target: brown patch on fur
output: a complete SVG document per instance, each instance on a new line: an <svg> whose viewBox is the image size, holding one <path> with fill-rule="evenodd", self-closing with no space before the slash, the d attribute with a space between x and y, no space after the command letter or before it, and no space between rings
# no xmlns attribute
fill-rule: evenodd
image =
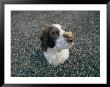
<svg viewBox="0 0 110 87"><path fill-rule="evenodd" d="M49 25L51 26L49 26L45 29L43 30L41 36L40 34L40 39L42 43L41 42L41 47L43 51L46 51L48 47L49 47L53 48L55 45L55 38L56 40L59 35L59 31L60 33L59 29L56 28L56 27Z"/></svg>

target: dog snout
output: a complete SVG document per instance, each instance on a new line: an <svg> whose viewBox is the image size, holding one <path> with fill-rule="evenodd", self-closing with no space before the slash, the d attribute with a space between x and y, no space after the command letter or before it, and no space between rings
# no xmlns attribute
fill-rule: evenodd
<svg viewBox="0 0 110 87"><path fill-rule="evenodd" d="M69 42L73 42L73 38L67 38L68 43Z"/></svg>

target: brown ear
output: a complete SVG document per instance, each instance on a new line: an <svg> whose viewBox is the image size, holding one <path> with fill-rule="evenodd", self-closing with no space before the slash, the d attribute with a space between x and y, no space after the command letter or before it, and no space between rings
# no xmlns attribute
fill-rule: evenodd
<svg viewBox="0 0 110 87"><path fill-rule="evenodd" d="M48 41L47 38L47 29L43 29L43 30L40 36L41 43L41 47L43 51L46 51L48 46L47 41Z"/></svg>

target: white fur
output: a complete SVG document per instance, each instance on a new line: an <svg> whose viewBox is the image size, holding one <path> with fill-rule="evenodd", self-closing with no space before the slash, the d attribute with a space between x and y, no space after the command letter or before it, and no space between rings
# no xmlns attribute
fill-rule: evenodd
<svg viewBox="0 0 110 87"><path fill-rule="evenodd" d="M46 53L45 51L44 54L44 55L50 64L55 65L57 65L61 63L64 63L65 60L68 59L69 55L69 49L59 49L55 47L53 48L48 48Z"/></svg>
<svg viewBox="0 0 110 87"><path fill-rule="evenodd" d="M51 24L56 27L60 30L60 35L58 39L56 40L56 44L54 48L47 48L47 51L45 52L44 53L45 58L47 59L49 63L53 65L57 65L61 63L64 63L65 60L68 59L69 55L69 51L70 45L71 47L73 43L71 44L69 44L65 38L64 39L63 34L65 31L61 29L61 25L57 24Z"/></svg>

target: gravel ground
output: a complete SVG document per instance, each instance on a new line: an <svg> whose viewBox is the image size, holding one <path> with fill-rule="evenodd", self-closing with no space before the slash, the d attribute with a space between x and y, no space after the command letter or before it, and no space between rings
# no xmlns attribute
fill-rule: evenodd
<svg viewBox="0 0 110 87"><path fill-rule="evenodd" d="M11 14L11 76L14 77L99 77L100 75L100 12L98 11L12 11ZM57 66L49 65L47 61L44 57L40 47L41 41L40 43L39 37L41 30L47 25L52 24L55 23L61 24L63 29L74 32L75 36L74 41L74 45L70 50L70 55L68 59L69 60L66 60L64 64L61 64Z"/></svg>

